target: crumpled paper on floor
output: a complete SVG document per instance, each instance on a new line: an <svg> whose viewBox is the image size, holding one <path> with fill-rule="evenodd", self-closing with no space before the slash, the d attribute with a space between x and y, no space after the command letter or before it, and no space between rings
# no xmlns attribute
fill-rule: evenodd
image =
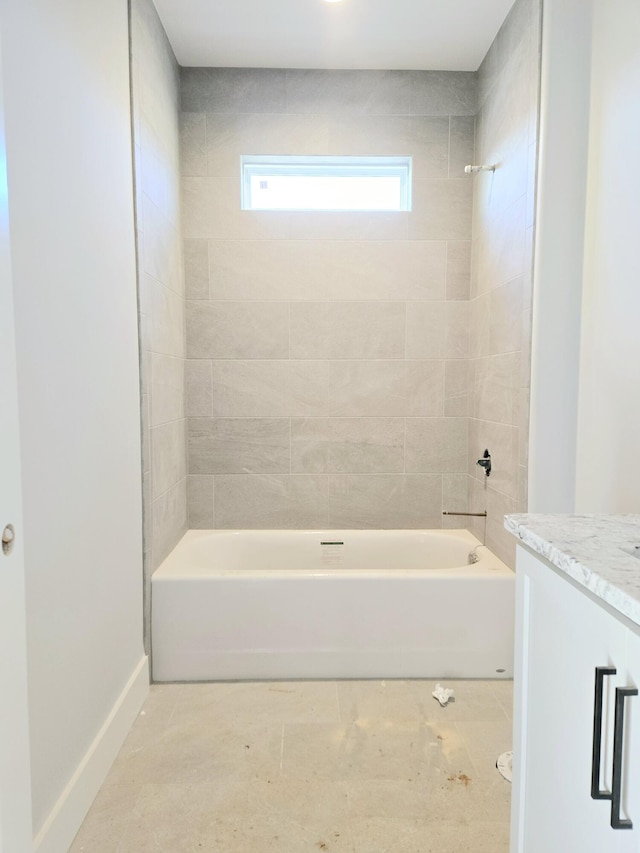
<svg viewBox="0 0 640 853"><path fill-rule="evenodd" d="M450 688L445 688L439 683L435 685L435 689L432 694L433 697L438 700L438 701L442 707L445 707L454 694L454 690Z"/></svg>

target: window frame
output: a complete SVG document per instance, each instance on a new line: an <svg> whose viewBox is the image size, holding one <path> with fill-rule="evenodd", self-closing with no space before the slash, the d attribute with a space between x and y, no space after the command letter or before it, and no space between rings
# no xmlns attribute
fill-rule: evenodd
<svg viewBox="0 0 640 853"><path fill-rule="evenodd" d="M265 212L346 212L371 213L410 212L412 208L412 156L304 155L240 155L241 175L241 207L242 211ZM397 177L400 181L400 206L385 208L349 207L331 208L307 206L295 207L260 207L252 205L251 178L263 176L340 177Z"/></svg>

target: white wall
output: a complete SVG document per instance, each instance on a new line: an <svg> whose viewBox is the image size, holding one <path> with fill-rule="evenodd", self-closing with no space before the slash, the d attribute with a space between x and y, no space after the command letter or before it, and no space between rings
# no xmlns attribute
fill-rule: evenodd
<svg viewBox="0 0 640 853"><path fill-rule="evenodd" d="M142 548L139 389L128 57L127 0L4 0L1 5L7 129L9 191L14 281L23 481L28 634L28 663L34 830L40 833L41 848L61 851L109 760L105 752L96 763L109 714L120 720L111 754L137 711L122 692L133 677L139 701L145 668L142 644ZM66 814L65 826L54 843L46 836ZM85 761L95 770L87 787ZM66 808L73 799L74 815Z"/></svg>
<svg viewBox="0 0 640 853"><path fill-rule="evenodd" d="M591 113L582 337L579 398L576 509L580 512L640 512L640 264L638 241L640 217L640 170L638 144L640 136L640 7L637 0L597 0L594 7L594 36L592 66Z"/></svg>
<svg viewBox="0 0 640 853"><path fill-rule="evenodd" d="M640 8L636 0L545 0L544 9L540 163L538 189L532 370L529 512L638 512L640 504L640 456L636 442L640 429L640 348L637 232L640 213L640 173L637 168L640 109L637 93L640 89Z"/></svg>
<svg viewBox="0 0 640 853"><path fill-rule="evenodd" d="M528 506L529 512L573 512L575 503L576 450L581 308L588 146L591 46L591 0L544 0L543 16L540 134L534 267Z"/></svg>

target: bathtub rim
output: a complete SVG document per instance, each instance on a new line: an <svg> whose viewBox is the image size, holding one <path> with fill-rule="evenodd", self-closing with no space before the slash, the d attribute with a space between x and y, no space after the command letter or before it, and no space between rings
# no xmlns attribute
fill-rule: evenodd
<svg viewBox="0 0 640 853"><path fill-rule="evenodd" d="M466 528L441 529L437 528L401 528L341 529L335 528L267 529L248 528L244 529L188 529L167 556L152 574L151 581L166 583L185 581L204 581L209 578L241 578L253 579L269 577L278 578L315 578L334 577L383 578L391 575L398 578L454 578L467 579L483 577L489 579L515 575L514 571ZM189 563L185 558L183 552L188 545L199 538L214 536L240 536L253 533L265 534L270 538L284 537L290 534L301 534L337 538L355 534L403 534L407 536L426 534L435 534L449 538L461 539L467 543L470 551L479 546L483 549L480 553L480 559L475 563L439 569L304 569L232 569L226 570L206 568Z"/></svg>

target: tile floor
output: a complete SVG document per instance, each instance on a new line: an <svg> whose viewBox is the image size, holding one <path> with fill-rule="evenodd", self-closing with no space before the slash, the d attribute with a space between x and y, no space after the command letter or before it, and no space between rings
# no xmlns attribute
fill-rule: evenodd
<svg viewBox="0 0 640 853"><path fill-rule="evenodd" d="M431 695L435 681L342 681L334 682L280 682L155 685L69 853L203 853L319 853L507 853L510 788L494 767L498 754L511 748L512 683L503 681L446 681L455 691L455 700L443 709Z"/></svg>

